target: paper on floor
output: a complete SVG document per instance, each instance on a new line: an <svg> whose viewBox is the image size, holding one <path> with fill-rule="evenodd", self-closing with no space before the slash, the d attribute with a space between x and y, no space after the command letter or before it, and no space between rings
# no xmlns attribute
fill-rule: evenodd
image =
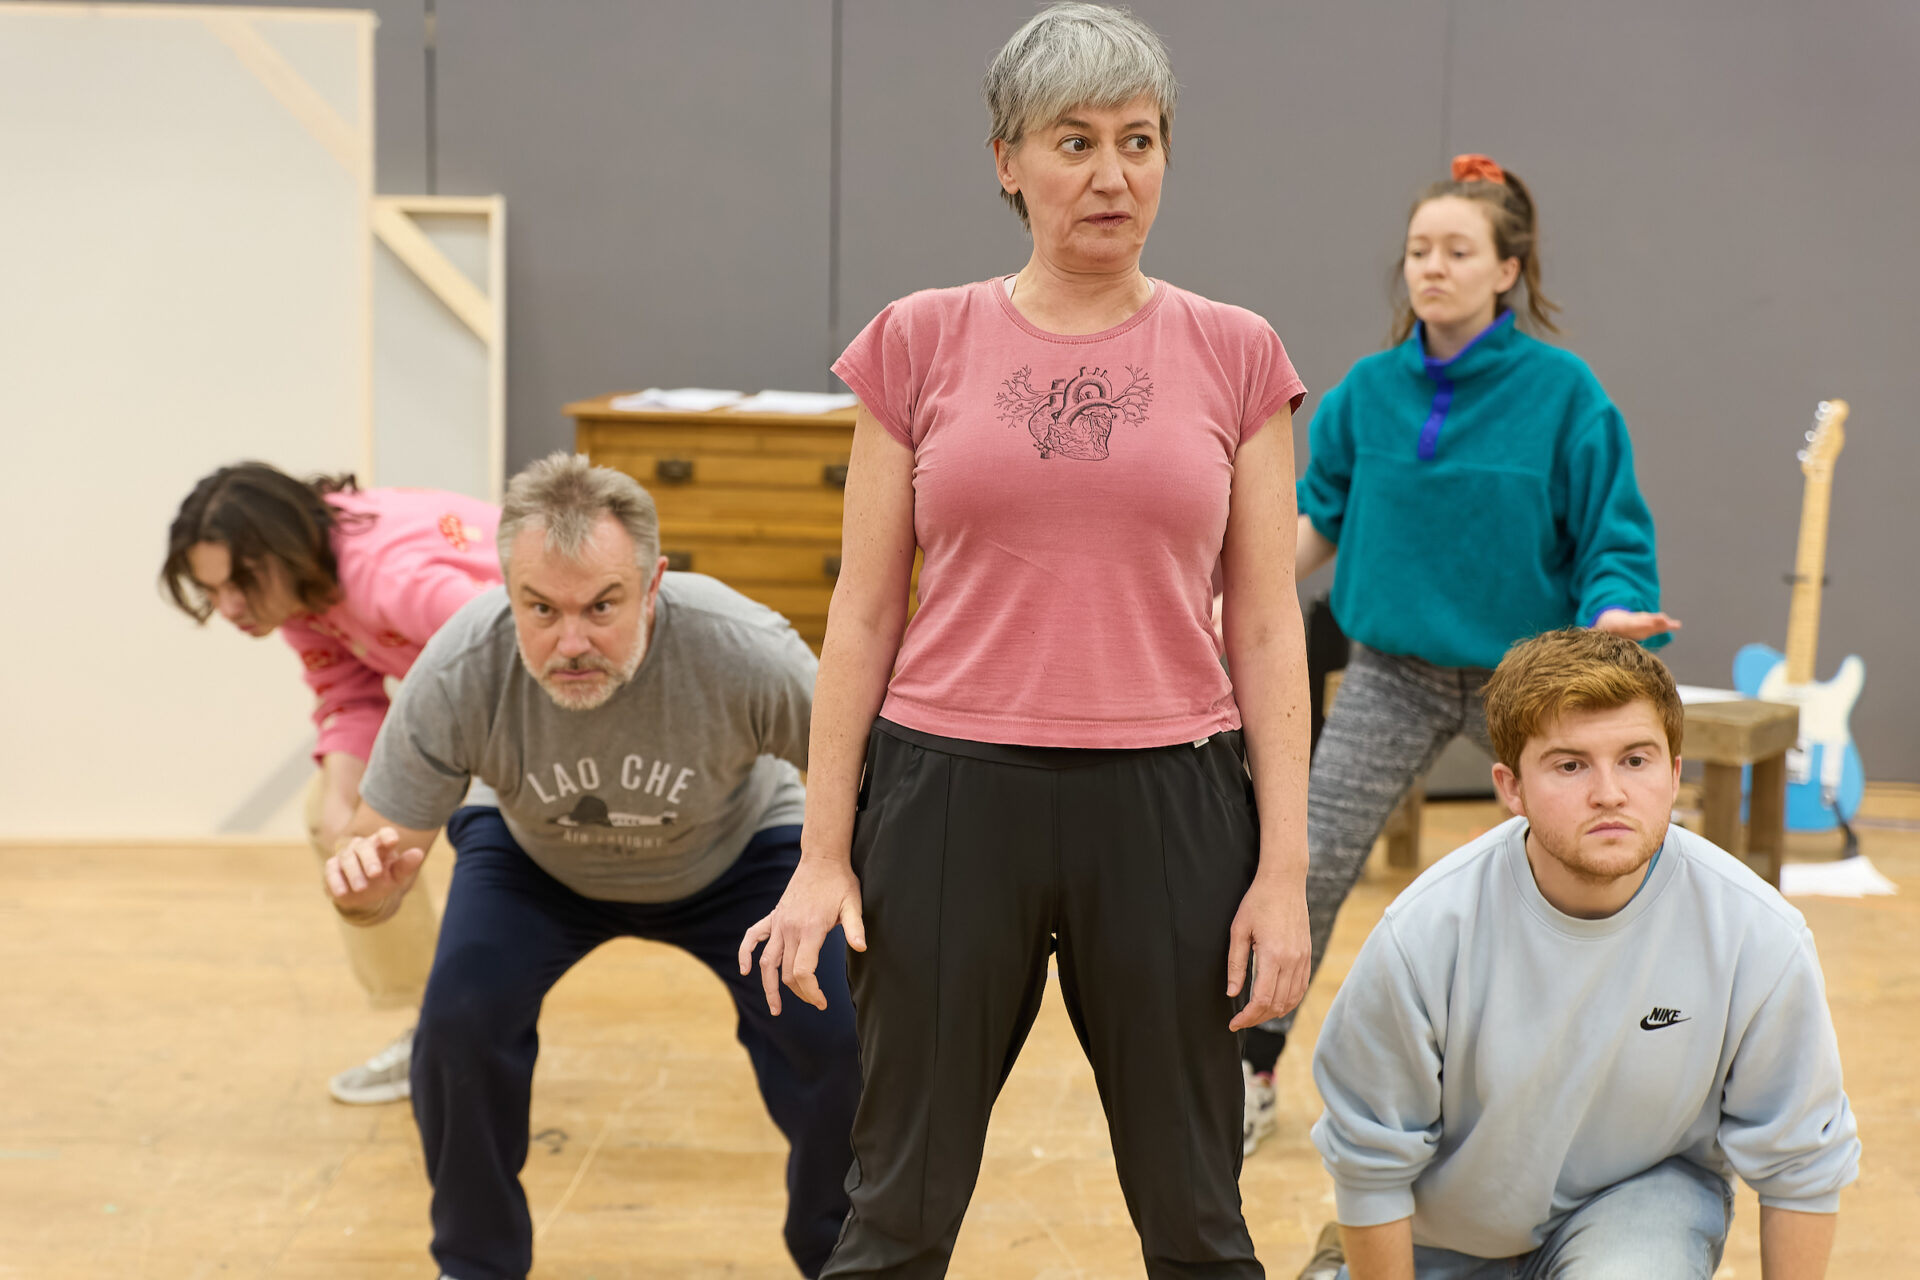
<svg viewBox="0 0 1920 1280"><path fill-rule="evenodd" d="M1896 894L1897 886L1874 867L1865 855L1830 862L1802 863L1788 862L1781 867L1781 891L1786 896L1821 896L1853 898Z"/></svg>

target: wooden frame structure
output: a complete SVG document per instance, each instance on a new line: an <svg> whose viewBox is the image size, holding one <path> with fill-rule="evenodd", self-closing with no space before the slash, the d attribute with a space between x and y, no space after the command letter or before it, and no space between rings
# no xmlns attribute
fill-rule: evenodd
<svg viewBox="0 0 1920 1280"><path fill-rule="evenodd" d="M358 106L363 128L347 123L254 24L257 20L338 22L348 11L333 9L253 9L182 5L105 4L84 6L91 15L137 17L181 16L197 18L352 178L370 215L373 201L374 58L375 23L369 13L360 25L357 39L361 92ZM359 473L370 478L373 473L373 259L371 238L363 237L359 272L366 317L363 327L361 456ZM75 5L21 5L22 9L71 10Z"/></svg>
<svg viewBox="0 0 1920 1280"><path fill-rule="evenodd" d="M488 438L489 498L497 503L503 494L505 479L506 287L505 263L506 215L504 199L498 195L473 197L404 195L373 197L370 218L373 234L486 349L488 364ZM487 286L484 290L449 259L416 220L425 217L478 218L485 227L488 240Z"/></svg>

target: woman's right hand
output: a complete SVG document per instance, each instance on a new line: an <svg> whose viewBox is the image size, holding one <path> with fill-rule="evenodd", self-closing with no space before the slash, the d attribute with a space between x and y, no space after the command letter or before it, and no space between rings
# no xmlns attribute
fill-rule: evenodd
<svg viewBox="0 0 1920 1280"><path fill-rule="evenodd" d="M1638 612L1614 607L1601 613L1594 621L1593 627L1639 641L1658 635L1681 630L1682 622L1663 612Z"/></svg>
<svg viewBox="0 0 1920 1280"><path fill-rule="evenodd" d="M866 949L858 879L846 859L820 856L803 856L775 910L746 930L738 955L741 976L750 974L754 949L765 942L759 965L769 1010L776 1016L782 1011L779 987L783 984L805 1002L823 1011L828 1005L815 976L822 944L835 925L843 926L847 945L858 952Z"/></svg>

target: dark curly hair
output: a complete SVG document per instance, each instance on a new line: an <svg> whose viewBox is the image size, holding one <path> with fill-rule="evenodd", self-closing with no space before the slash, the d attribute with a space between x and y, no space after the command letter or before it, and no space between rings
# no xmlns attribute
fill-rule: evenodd
<svg viewBox="0 0 1920 1280"><path fill-rule="evenodd" d="M333 603L339 587L337 562L331 540L333 529L353 527L371 518L340 512L324 500L327 494L358 491L352 474L296 479L267 464L249 461L223 467L200 480L182 503L170 527L168 549L160 580L175 605L199 622L206 622L213 606L191 574L188 552L197 543L215 543L225 546L232 557L231 582L254 601L262 567L270 557L286 567L296 597L308 609L319 613Z"/></svg>

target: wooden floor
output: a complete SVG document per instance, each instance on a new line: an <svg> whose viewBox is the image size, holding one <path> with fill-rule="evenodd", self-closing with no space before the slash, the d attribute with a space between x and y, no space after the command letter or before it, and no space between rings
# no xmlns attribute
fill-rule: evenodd
<svg viewBox="0 0 1920 1280"><path fill-rule="evenodd" d="M325 1078L403 1029L404 1016L368 1014L346 972L308 853L287 847L152 850L11 847L0 859L0 1277L433 1277L426 1249L427 1188L407 1107L343 1108L326 1098ZM760 1106L718 982L677 951L619 942L596 953L558 986L546 1008L526 1182L538 1231L536 1277L792 1277L778 1238L783 1146ZM1845 1197L1833 1277L1920 1275L1914 1232L1920 1188L1920 829L1863 831L1864 849L1902 888L1895 898L1801 901L1818 938L1866 1153L1860 1181ZM1142 1274L1092 1081L1054 994L997 1109L979 1187L951 1269L955 1277L1116 1277ZM1270 1276L1292 1278L1331 1207L1330 1187L1306 1134L1318 1112L1306 1052L1337 982L1386 903L1408 878L1376 862L1348 905L1280 1073L1281 1129L1248 1161L1242 1182L1248 1221ZM1428 861L1500 817L1490 805L1430 805L1423 852ZM1722 1276L1758 1280L1756 1202L1743 1188ZM428 873L443 894L445 858Z"/></svg>

